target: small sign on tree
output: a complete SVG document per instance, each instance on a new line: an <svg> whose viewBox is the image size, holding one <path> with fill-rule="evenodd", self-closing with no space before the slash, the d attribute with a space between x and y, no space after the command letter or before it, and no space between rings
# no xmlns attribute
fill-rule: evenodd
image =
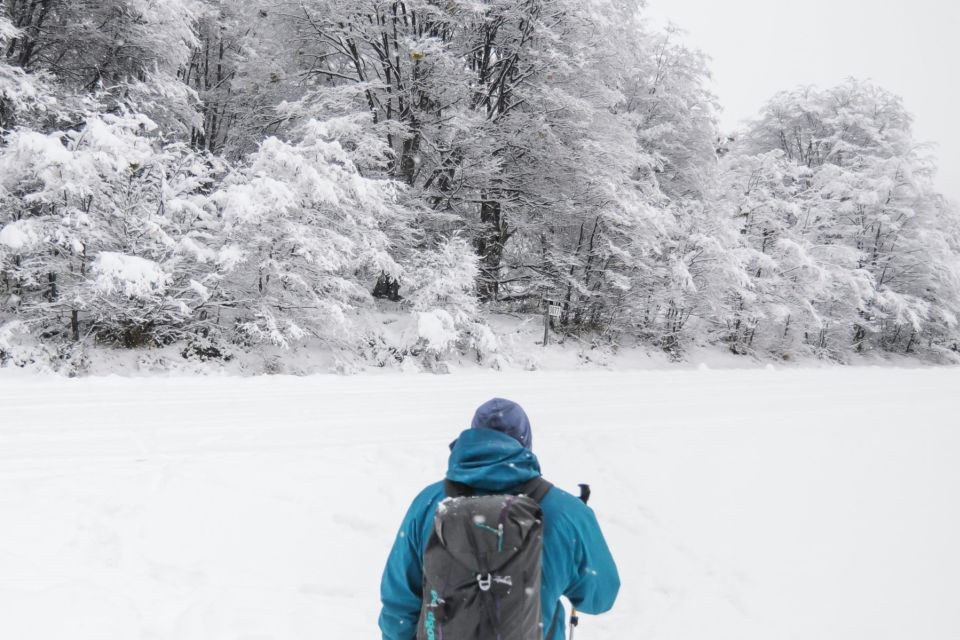
<svg viewBox="0 0 960 640"><path fill-rule="evenodd" d="M546 347L548 343L551 318L561 318L563 306L557 301L544 298L544 327L543 346Z"/></svg>

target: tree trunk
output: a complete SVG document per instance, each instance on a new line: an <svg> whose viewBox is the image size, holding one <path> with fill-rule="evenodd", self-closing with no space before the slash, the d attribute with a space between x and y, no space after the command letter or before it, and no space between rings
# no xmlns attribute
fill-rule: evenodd
<svg viewBox="0 0 960 640"><path fill-rule="evenodd" d="M509 237L508 228L503 216L500 202L493 200L484 200L481 204L481 222L483 226L477 240L477 250L481 260L481 272L478 287L481 299L485 301L492 301L497 299L499 294L499 277L505 243Z"/></svg>

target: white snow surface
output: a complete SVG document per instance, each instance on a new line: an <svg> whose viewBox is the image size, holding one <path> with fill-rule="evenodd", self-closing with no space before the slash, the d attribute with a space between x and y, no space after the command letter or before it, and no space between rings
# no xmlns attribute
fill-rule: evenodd
<svg viewBox="0 0 960 640"><path fill-rule="evenodd" d="M463 372L447 376L413 375L85 378L4 375L0 380L0 638L22 640L278 640L377 637L379 574L406 507L423 485L443 477L448 445L481 401L498 394L523 403L534 426L534 446L549 480L574 492L579 481L593 484L592 502L620 568L623 585L617 605L609 615L584 617L576 639L737 640L944 640L960 638L960 369L857 368L718 370L705 369L640 372Z"/></svg>

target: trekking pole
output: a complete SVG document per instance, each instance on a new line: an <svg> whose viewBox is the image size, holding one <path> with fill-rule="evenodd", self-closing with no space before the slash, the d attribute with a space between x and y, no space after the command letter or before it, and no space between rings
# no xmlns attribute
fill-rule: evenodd
<svg viewBox="0 0 960 640"><path fill-rule="evenodd" d="M575 629L577 628L579 621L579 617L576 608L572 607L571 611L570 624L569 640L573 640ZM587 504L591 494L591 490L589 484L579 484L580 490L580 498L584 504Z"/></svg>

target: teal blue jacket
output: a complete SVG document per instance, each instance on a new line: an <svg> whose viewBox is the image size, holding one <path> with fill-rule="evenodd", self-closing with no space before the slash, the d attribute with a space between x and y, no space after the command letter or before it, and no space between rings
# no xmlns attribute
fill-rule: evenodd
<svg viewBox="0 0 960 640"><path fill-rule="evenodd" d="M545 635L556 611L558 615L555 634L549 640L563 640L565 621L559 598L564 595L581 612L591 614L603 613L613 607L620 585L617 569L592 510L572 494L553 487L541 502L544 518L544 547L542 563L541 603ZM422 557L431 531L436 506L446 497L442 481L427 487L415 498L408 511L390 553L381 582L382 609L379 620L383 640L413 640L416 636L422 593ZM511 437L490 429L470 429L460 435L450 454L447 478L471 486L480 491L492 493L507 491L540 475L540 465L535 455Z"/></svg>

